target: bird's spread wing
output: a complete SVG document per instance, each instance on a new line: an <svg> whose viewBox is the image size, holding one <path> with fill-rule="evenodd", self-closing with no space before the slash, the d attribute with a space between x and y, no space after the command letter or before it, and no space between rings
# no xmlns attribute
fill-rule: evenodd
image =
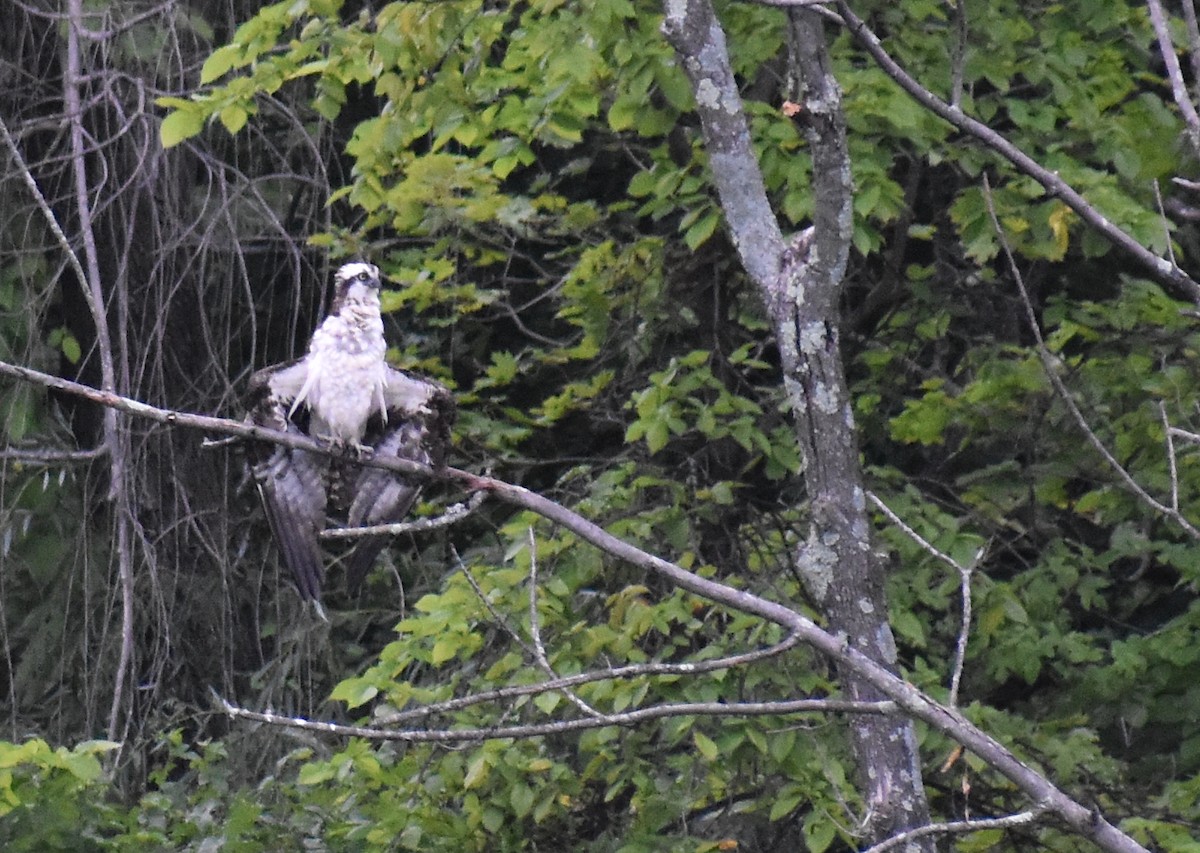
<svg viewBox="0 0 1200 853"><path fill-rule="evenodd" d="M323 570L318 534L324 528L327 497L325 484L329 467L329 457L274 444L254 443L251 450L252 470L276 542L284 563L291 572L302 598L319 602ZM289 409L306 380L307 372L304 360L263 369L254 374L250 383L250 410L246 420L259 426L299 434L304 432L289 417Z"/></svg>
<svg viewBox="0 0 1200 853"><path fill-rule="evenodd" d="M434 467L444 466L455 412L453 398L446 388L435 382L417 378L396 370L389 370L385 396L388 417L376 420L366 442L374 447L376 458L399 458ZM420 492L421 482L384 469L364 467L357 478L347 520L351 527L390 523L402 520L410 511ZM387 541L387 536L371 536L360 540L349 557L347 565L347 585L352 593L357 590Z"/></svg>

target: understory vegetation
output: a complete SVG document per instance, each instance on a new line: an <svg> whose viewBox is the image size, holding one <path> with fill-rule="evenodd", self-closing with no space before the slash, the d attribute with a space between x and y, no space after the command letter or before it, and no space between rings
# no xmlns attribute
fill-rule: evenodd
<svg viewBox="0 0 1200 853"><path fill-rule="evenodd" d="M808 501L778 345L726 227L689 81L661 30L663 7L643 0L244 3L240 0L0 2L18 24L0 30L0 358L167 409L239 419L250 373L303 352L341 260L364 257L382 268L391 363L448 384L460 407L450 464L527 487L686 569L822 620L797 561L818 508ZM331 540L325 622L302 606L279 563L237 443L123 414L7 376L0 381L0 846L7 850L197 849L260 850L861 850L865 813L842 713L722 713L716 706L842 696L833 665L805 646L703 672L661 666L540 693L517 688L588 671L712 662L784 642L782 627L702 598L599 550L537 514L488 499L456 523L398 536L358 596L347 595ZM854 190L850 260L841 294L841 343L901 676L960 712L1061 788L1153 850L1200 850L1200 305L1195 294L1114 245L1034 177L907 94L832 17L825 29L844 110ZM912 77L1078 191L1108 222L1177 269L1200 276L1200 173L1147 6L1122 0L861 2L850 4ZM792 109L786 12L763 2L717 3L768 195L785 235L807 227L817 204L803 114ZM939 730L915 726L929 809L939 821L1001 817L1036 808L1014 784ZM252 711L385 729L470 730L588 719L596 725L541 734L438 743L353 738L232 718L222 701ZM953 850L1087 849L1063 824L1033 817L954 836ZM417 515L432 518L469 496L451 483L431 482ZM1186 85L1195 87L1186 15L1168 19ZM506 688L498 699L413 717L413 709ZM674 702L690 709L617 725L607 717ZM963 573L969 571L969 620L964 633Z"/></svg>

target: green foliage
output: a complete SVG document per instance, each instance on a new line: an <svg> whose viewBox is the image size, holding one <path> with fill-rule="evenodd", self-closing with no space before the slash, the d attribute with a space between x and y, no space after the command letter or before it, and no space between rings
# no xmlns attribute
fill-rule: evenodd
<svg viewBox="0 0 1200 853"><path fill-rule="evenodd" d="M417 246L392 252L393 309L412 308L459 334L477 366L462 386L464 440L488 447L491 460L538 452L601 411L621 427L566 446L609 450L544 482L618 534L739 584L770 579L775 595L798 597L778 569L795 536L775 534L762 489L799 469L755 309L734 286L719 292L715 344L696 342L706 323L679 258L713 258L720 222L696 136L685 123L691 95L657 32L654 6L611 2L576 7L549 1L514 10L464 3L386 5L373 19L337 20L336 9L304 4L268 7L207 60L203 82L225 82L176 107L163 134L184 139L214 117L234 132L255 110L255 98L293 79L309 78L315 114L336 120L357 85L369 87L384 106L348 138L355 179L340 197L363 211L363 229L390 228ZM1093 788L1116 780L1121 739L1146 733L1143 781L1168 757L1184 779L1197 771L1198 734L1179 711L1192 703L1194 608L1179 606L1175 583L1193 583L1198 569L1180 535L1119 488L1051 387L998 261L1003 238L1037 279L1043 328L1059 373L1122 464L1155 495L1176 486L1185 505L1198 486L1191 449L1181 449L1175 474L1165 468L1162 421L1188 425L1198 407L1188 379L1195 349L1190 323L1159 289L1094 264L1112 255L1059 200L967 145L859 57L842 34L834 62L844 93L856 188L853 237L861 273L847 303L886 294L882 315L858 319L865 342L855 356L857 413L879 493L927 540L963 565L972 564L973 626L964 684L979 720L1066 784ZM373 750L357 744L304 772L306 784L370 790L401 843L480 847L488 839L573 838L599 814L629 850L682 824L685 815L756 784L773 791L745 808L772 821L795 820L809 849L824 850L839 832L834 800L846 797L844 760L825 738L780 738L771 724L676 720L628 732L620 749L606 729L567 741L497 741L444 757L426 747ZM571 539L520 517L503 527L501 544L465 555L489 607L457 572L415 604L374 666L338 686L333 697L383 718L418 703L541 677L508 635L528 637L529 525L535 529L540 627L555 670L720 652L755 642L752 627L605 564ZM1140 7L1079 1L1028 11L1011 2L970 6L961 103L1081 190L1106 216L1158 252L1167 248L1151 185L1174 174L1178 120L1149 83L1144 49L1151 39ZM880 528L901 569L892 576L893 623L912 677L937 690L959 630L959 578L895 528ZM949 94L954 27L949 6L915 1L881 5L870 18L895 56L937 92ZM771 98L746 102L767 186L783 219L802 226L812 209L803 137ZM544 272L523 299L541 300L539 335L515 346L474 322L512 298L491 272L537 235ZM607 712L655 701L728 699L729 678L598 682L579 687L579 697ZM738 3L722 11L737 71L752 81L785 50L779 12ZM795 695L819 683L791 665L738 675L766 695ZM558 693L521 701L506 722L532 722L569 707ZM450 727L497 724L491 708L454 712ZM1003 811L1007 786L980 779L977 797ZM1164 823L1130 824L1154 840L1172 837ZM751 549L742 561L726 562L716 541ZM613 151L628 152L633 168L616 165ZM964 850L998 841L977 835ZM617 191L596 191L598 174Z"/></svg>
<svg viewBox="0 0 1200 853"><path fill-rule="evenodd" d="M18 851L91 849L101 840L99 834L121 827L121 812L104 803L105 787L100 758L120 746L108 741L85 741L68 750L64 747L52 748L42 739L31 739L19 744L0 740L0 841L6 850Z"/></svg>
<svg viewBox="0 0 1200 853"><path fill-rule="evenodd" d="M461 405L455 462L487 468L565 502L614 533L703 574L804 607L791 559L807 525L796 450L761 309L732 262L685 78L659 31L659 5L639 0L395 3L349 12L332 0L299 0L259 8L203 61L196 95L161 98L163 146L195 146L247 169L253 147L319 139L344 158L345 183L329 197L330 227L311 244L334 257L369 252L388 274L385 308L403 329L393 360L451 382ZM1188 850L1181 828L1200 820L1200 730L1194 716L1200 672L1196 543L1129 492L1088 441L1047 377L1000 249L1006 240L1026 276L1052 364L1099 438L1147 491L1194 518L1200 474L1195 448L1178 439L1172 468L1163 424L1196 429L1196 331L1186 306L1139 278L1062 203L921 108L831 27L849 131L856 192L843 338L852 371L860 442L874 491L932 546L972 569L972 617L961 695L968 715L1084 801L1094 801L1149 845ZM105 803L103 776L83 779L67 763L96 761L93 747L25 749L2 791L29 838L56 844L72 821L112 846L375 849L721 849L722 844L822 851L853 846L859 809L840 726L777 718L681 718L459 747L342 741L267 754L259 729L211 741L174 731L155 745L147 789L131 810ZM462 564L428 539L402 564L407 606L376 576L370 610L338 610L317 663L231 675L289 706L303 691L332 700L316 713L424 729L536 725L584 713L559 691L414 716L421 705L540 681L530 606L549 665L559 676L637 663L708 660L779 641L778 631L661 585L532 517L490 510L450 534ZM1070 0L1059 4L968 3L960 104L1073 184L1112 221L1190 270L1198 244L1194 226L1160 216L1154 188L1176 202L1180 125L1151 58L1152 34L1139 4ZM55 519L81 511L70 487L28 473L4 498L5 608L17 657L9 687L24 708L38 698L39 673L62 664L39 638L70 632L68 541ZM721 7L757 152L781 224L801 228L813 212L803 128L781 112L787 37L783 13L754 3ZM961 625L960 576L881 517L878 537L894 560L888 597L905 677L943 695ZM575 687L576 698L605 715L660 703L768 700L837 692L823 665L800 652L766 663L703 674L599 679ZM955 4L908 0L856 5L916 78L948 97L954 78ZM1000 814L1028 806L970 755L937 773L952 744L923 733L928 787L938 816ZM31 329L22 312L48 268L32 254L0 275L0 350L78 362L86 348L59 322ZM3 428L10 443L54 428L41 395L6 395ZM964 851L1011 843L994 831L961 839ZM302 99L286 122L267 119L287 92ZM1037 827L1037 844L1070 849L1059 830ZM286 633L287 618L276 616L255 640ZM1003 235L991 224L984 173ZM141 35L130 56L155 46Z"/></svg>

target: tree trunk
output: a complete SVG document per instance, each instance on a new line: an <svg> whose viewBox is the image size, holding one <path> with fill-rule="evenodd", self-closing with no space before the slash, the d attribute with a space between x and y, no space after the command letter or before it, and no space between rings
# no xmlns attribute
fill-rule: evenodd
<svg viewBox="0 0 1200 853"><path fill-rule="evenodd" d="M852 220L852 187L840 93L829 67L820 17L802 8L790 11L792 92L789 107L804 130L813 162L814 223L788 245L778 227L753 150L722 31L708 0L667 1L664 30L680 56L695 93L713 177L741 262L762 293L780 350L786 390L793 407L811 513L810 532L797 557L808 591L824 612L831 632L843 634L852 646L879 663L894 669L895 647L887 615L882 564L873 554L850 397L839 350L838 299L848 257ZM850 735L867 812L862 829L868 841L876 842L929 821L914 730L907 718L860 715L850 722ZM848 698L868 700L883 698L872 686L844 670L838 673ZM934 849L930 840L913 840L920 849Z"/></svg>

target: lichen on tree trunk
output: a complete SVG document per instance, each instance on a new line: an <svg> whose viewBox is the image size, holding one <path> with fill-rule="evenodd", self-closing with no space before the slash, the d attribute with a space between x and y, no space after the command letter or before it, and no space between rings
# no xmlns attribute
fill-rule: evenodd
<svg viewBox="0 0 1200 853"><path fill-rule="evenodd" d="M852 409L839 347L838 301L850 247L852 186L839 87L830 71L821 21L815 12L797 8L789 12L791 44L789 105L806 137L813 163L814 224L788 243L779 230L754 154L722 30L708 0L667 0L664 30L678 53L695 91L712 176L742 264L761 292L779 346L785 387L793 408L796 433L805 462L804 475L810 510L810 530L797 556L808 592L822 609L831 630L844 636L850 645L886 667L894 668L896 653L884 594L883 565L873 552ZM866 810L862 832L874 843L929 821L913 724L902 716L858 717L850 722L850 736ZM881 699L874 688L845 669L838 674L849 699ZM933 849L931 840L912 840L919 849Z"/></svg>

